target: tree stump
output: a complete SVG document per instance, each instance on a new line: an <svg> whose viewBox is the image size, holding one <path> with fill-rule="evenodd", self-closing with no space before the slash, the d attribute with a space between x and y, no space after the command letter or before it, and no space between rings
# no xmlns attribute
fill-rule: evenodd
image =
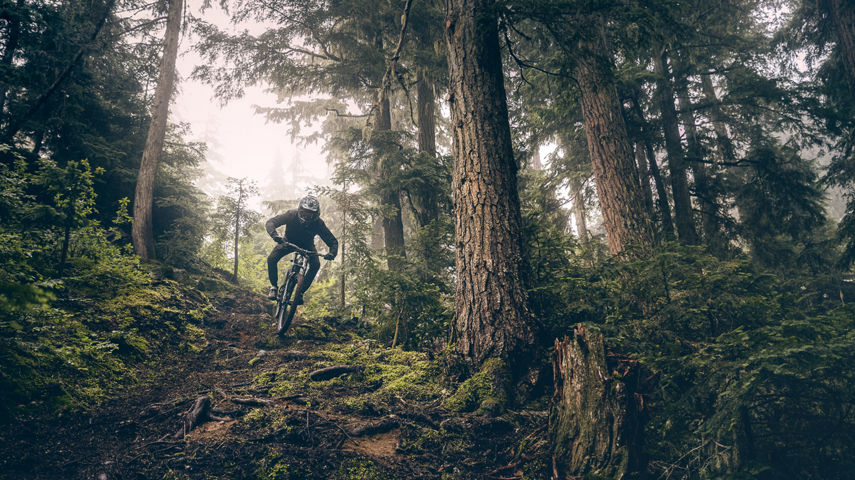
<svg viewBox="0 0 855 480"><path fill-rule="evenodd" d="M640 403L636 394L640 383L640 367L637 362L626 358L606 357L602 334L587 330L580 325L574 329L572 338L556 339L553 360L554 384L555 388L549 418L550 439L552 443L554 475L556 479L601 478L613 480L642 478L644 467L641 445Z"/></svg>

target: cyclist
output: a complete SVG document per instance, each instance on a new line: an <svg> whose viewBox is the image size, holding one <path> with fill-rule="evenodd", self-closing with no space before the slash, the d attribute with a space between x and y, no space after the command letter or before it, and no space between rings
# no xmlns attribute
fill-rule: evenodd
<svg viewBox="0 0 855 480"><path fill-rule="evenodd" d="M265 225L267 232L277 244L268 257L268 272L271 286L267 297L275 301L278 288L278 263L281 258L294 251L294 247L284 244L288 242L306 250L315 251L314 240L316 235L320 236L328 248L329 252L323 256L327 260L332 260L336 257L338 249L338 241L319 216L320 207L317 197L308 194L299 201L298 208L289 210L282 214L270 218ZM311 284L320 267L320 262L317 256L308 256L309 268L303 281L301 290L295 293L295 305L303 304L303 294ZM284 239L277 233L276 229L282 225L286 227Z"/></svg>

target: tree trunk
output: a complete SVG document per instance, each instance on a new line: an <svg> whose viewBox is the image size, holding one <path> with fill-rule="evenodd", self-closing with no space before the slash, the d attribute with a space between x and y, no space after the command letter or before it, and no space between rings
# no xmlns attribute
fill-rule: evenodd
<svg viewBox="0 0 855 480"><path fill-rule="evenodd" d="M435 158L437 154L436 149L436 121L434 88L425 76L424 72L420 72L418 82L417 112L418 118L418 140L419 150ZM420 208L416 216L423 227L439 217L439 207L436 192L431 189L418 192L417 198Z"/></svg>
<svg viewBox="0 0 855 480"><path fill-rule="evenodd" d="M234 256L233 277L233 282L236 283L238 282L239 246L240 220L242 212L240 211L242 210L240 205L238 205L235 220L234 247ZM243 195L242 191L239 194L239 198ZM242 184L240 189L242 190Z"/></svg>
<svg viewBox="0 0 855 480"><path fill-rule="evenodd" d="M643 146L637 142L634 146L636 165L639 177L639 183L644 201L644 204L652 219L654 215L654 207L652 193L650 185L650 172L646 157L643 150Z"/></svg>
<svg viewBox="0 0 855 480"><path fill-rule="evenodd" d="M639 403L636 396L640 382L640 368L637 362L629 360L607 362L602 335L577 326L573 332L573 337L555 341L555 350L553 356L554 391L549 418L549 430L553 453L553 477L559 480L589 478L627 479L640 477L645 467L641 440L643 430Z"/></svg>
<svg viewBox="0 0 855 480"><path fill-rule="evenodd" d="M592 41L581 42L577 54L575 75L581 94L580 102L584 119L588 146L594 173L610 250L614 254L621 252L628 247L633 246L644 251L650 249L654 242L650 217L645 211L632 152L613 75L609 70L612 64L601 36L597 34Z"/></svg>
<svg viewBox="0 0 855 480"><path fill-rule="evenodd" d="M399 188L391 188L387 185L382 191L380 201L382 206L391 209L394 213L384 215L382 224L383 228L387 265L390 271L399 271L403 269L405 255L403 223L401 212L400 192ZM379 94L379 107L376 118L376 131L381 132L389 132L391 128L391 121L390 104L387 91L383 90ZM391 164L389 151L391 146L384 143L379 153L381 166L379 170L384 178L389 178L396 166Z"/></svg>
<svg viewBox="0 0 855 480"><path fill-rule="evenodd" d="M646 156L650 174L653 179L657 194L656 202L658 207L665 239L669 241L674 240L674 230L667 190L661 177L660 171L656 160L654 148L650 138L651 130L650 125L645 118L636 93L631 99L632 103L631 109L639 119L641 131L640 132L644 147L644 152Z"/></svg>
<svg viewBox="0 0 855 480"><path fill-rule="evenodd" d="M340 300L341 308L344 309L346 304L346 279L347 275L345 262L346 258L347 230L347 219L349 199L347 197L348 187L348 183L345 182L342 189L344 199L342 211L342 221L340 247L340 264L341 268L340 279Z"/></svg>
<svg viewBox="0 0 855 480"><path fill-rule="evenodd" d="M666 62L667 56L664 52L660 55L654 55L654 70L657 75L657 94L664 134L669 167L674 206L675 222L679 239L684 243L693 244L697 243L698 239L693 220L691 202L686 169L674 101L674 95Z"/></svg>
<svg viewBox="0 0 855 480"><path fill-rule="evenodd" d="M727 130L725 118L720 106L710 74L703 74L701 77L704 96L709 106L710 116L716 136L717 145L719 153L723 162L730 164L736 162L736 156L734 147Z"/></svg>
<svg viewBox="0 0 855 480"><path fill-rule="evenodd" d="M471 364L480 365L488 358L500 358L512 363L522 359L535 338L527 303L526 273L521 250L521 218L517 184L517 165L513 155L494 2L490 0L447 0L446 31L450 84L449 100L452 116L454 166L453 177L457 281L453 335L458 352Z"/></svg>
<svg viewBox="0 0 855 480"><path fill-rule="evenodd" d="M851 0L831 0L831 16L836 34L836 42L841 54L842 62L848 75L850 94L855 98L855 8L852 7Z"/></svg>
<svg viewBox="0 0 855 480"><path fill-rule="evenodd" d="M155 254L152 221L152 209L154 182L163 145L170 100L172 94L175 75L175 68L183 10L183 0L170 0L168 13L163 55L154 100L154 107L140 166L135 193L132 233L132 240L136 254L144 259L153 258Z"/></svg>
<svg viewBox="0 0 855 480"><path fill-rule="evenodd" d="M576 175L572 175L569 182L571 196L573 200L573 213L576 225L579 240L582 245L587 245L589 240L586 219L586 211L584 194L581 181Z"/></svg>
<svg viewBox="0 0 855 480"><path fill-rule="evenodd" d="M704 160L703 150L699 139L686 79L682 77L676 83L676 89L680 110L680 116L686 135L688 146L686 160L694 175L695 183L695 194L699 201L701 213L701 225L705 240L714 250L721 251L724 247L721 225L718 220L721 216L720 210Z"/></svg>
<svg viewBox="0 0 855 480"><path fill-rule="evenodd" d="M433 86L426 77L424 72L420 72L418 80L417 104L418 128L418 143L420 151L425 152L432 156L436 156L436 133L435 95Z"/></svg>
<svg viewBox="0 0 855 480"><path fill-rule="evenodd" d="M67 260L70 241L70 235L74 212L70 211L65 213L67 217L64 224L63 235L63 240L61 250L60 261L58 271L58 277L63 278L65 267Z"/></svg>

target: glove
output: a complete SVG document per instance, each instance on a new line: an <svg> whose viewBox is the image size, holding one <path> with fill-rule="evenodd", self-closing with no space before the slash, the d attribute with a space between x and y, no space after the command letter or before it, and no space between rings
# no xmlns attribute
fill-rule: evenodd
<svg viewBox="0 0 855 480"><path fill-rule="evenodd" d="M336 257L336 255L331 253L327 253L322 257L326 260L331 261L335 259Z"/></svg>
<svg viewBox="0 0 855 480"><path fill-rule="evenodd" d="M273 240L277 243L279 244L284 243L285 240L280 236L275 236L277 237L273 237Z"/></svg>

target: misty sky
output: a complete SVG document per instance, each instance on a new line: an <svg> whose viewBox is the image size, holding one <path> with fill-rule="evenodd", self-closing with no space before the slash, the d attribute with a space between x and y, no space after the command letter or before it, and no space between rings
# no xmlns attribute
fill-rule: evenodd
<svg viewBox="0 0 855 480"><path fill-rule="evenodd" d="M247 89L246 96L221 107L219 100L215 98L213 88L190 78L193 68L202 61L192 50L193 35L186 34L182 37L177 65L180 82L178 95L170 112L171 121L189 123L193 132L188 140L208 143L208 161L212 169L227 176L248 177L257 181L262 188L270 182L270 173L279 158L287 165L297 158L310 175L324 178L328 177L328 168L320 145L301 146L291 143L286 126L282 124L268 123L262 115L255 114L253 105L270 106L277 104L275 95L258 88ZM218 9L209 9L203 14L198 11L203 0L191 0L187 3L194 15L201 16L225 29L235 30L224 13ZM241 28L247 28L252 32L264 27L259 25L248 25ZM220 192L205 192L212 196Z"/></svg>

